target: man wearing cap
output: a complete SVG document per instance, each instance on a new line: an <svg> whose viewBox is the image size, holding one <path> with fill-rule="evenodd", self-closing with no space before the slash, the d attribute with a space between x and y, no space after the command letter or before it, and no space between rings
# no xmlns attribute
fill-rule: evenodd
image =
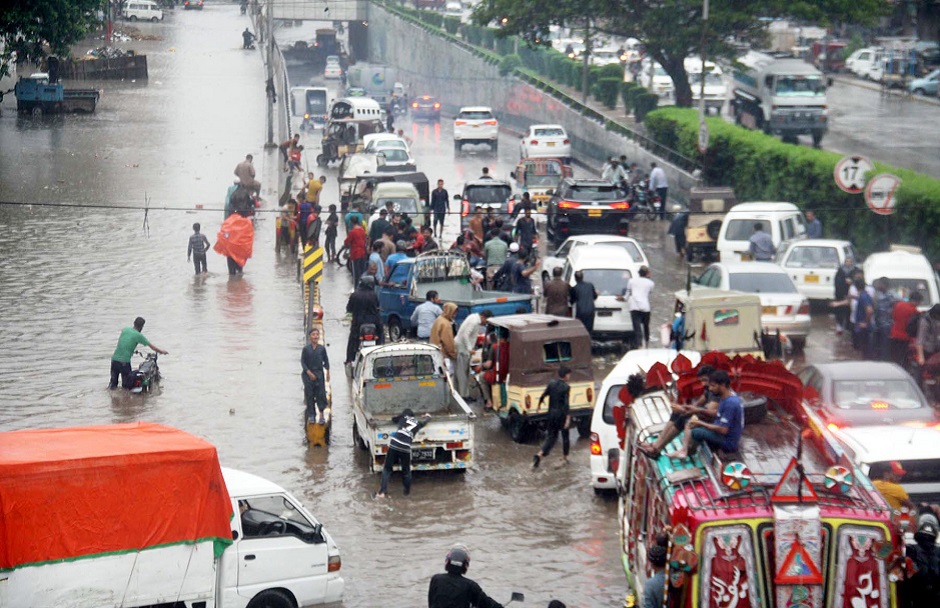
<svg viewBox="0 0 940 608"><path fill-rule="evenodd" d="M873 482L874 487L879 491L889 505L894 510L899 510L903 507L913 508L913 504L910 499L908 494L900 484L900 480L906 473L899 461L891 461L889 464Z"/></svg>

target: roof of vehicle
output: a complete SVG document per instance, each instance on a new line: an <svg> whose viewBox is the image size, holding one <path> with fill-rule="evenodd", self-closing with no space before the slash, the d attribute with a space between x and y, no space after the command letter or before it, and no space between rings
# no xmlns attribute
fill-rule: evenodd
<svg viewBox="0 0 940 608"><path fill-rule="evenodd" d="M563 180L567 183L576 187L581 186L601 187L601 186L614 188L615 187L611 182L597 178L580 178L568 177Z"/></svg>
<svg viewBox="0 0 940 608"><path fill-rule="evenodd" d="M512 188L510 182L499 179L491 178L489 179L482 179L472 180L465 183L464 188L473 187L479 187L496 186Z"/></svg>
<svg viewBox="0 0 940 608"><path fill-rule="evenodd" d="M414 184L406 182L389 181L377 183L373 191L373 200L383 197L392 197L396 198L413 197L417 198L420 196Z"/></svg>
<svg viewBox="0 0 940 608"><path fill-rule="evenodd" d="M932 274L933 270L928 260L923 254L906 251L888 251L870 254L866 259L863 266L867 280L871 281L881 276L900 278L907 276L911 278L921 278Z"/></svg>
<svg viewBox="0 0 940 608"><path fill-rule="evenodd" d="M846 240L830 239L802 239L790 242L787 248L788 250L800 247L833 247L837 248L847 246L852 246L851 242Z"/></svg>
<svg viewBox="0 0 940 608"><path fill-rule="evenodd" d="M686 290L681 290L674 293L678 301L685 303L688 310L689 301L693 301L700 306L728 306L735 305L739 306L746 305L761 306L759 294L739 292L737 291L703 287L694 289L691 296Z"/></svg>
<svg viewBox="0 0 940 608"><path fill-rule="evenodd" d="M575 270L584 268L597 269L613 269L634 270L639 263L634 261L632 257L623 248L612 245L593 244L574 248L568 253L568 262Z"/></svg>
<svg viewBox="0 0 940 608"><path fill-rule="evenodd" d="M399 142L404 145L404 149L408 149L407 142L402 138L397 135L389 133L374 133L363 136L363 143L367 146L374 141L377 144L387 142Z"/></svg>
<svg viewBox="0 0 940 608"><path fill-rule="evenodd" d="M370 97L363 97L358 96L354 97L344 97L334 102L334 106L343 103L348 104L351 108L358 109L368 109L381 110L380 104L375 100Z"/></svg>
<svg viewBox="0 0 940 608"><path fill-rule="evenodd" d="M492 108L487 106L466 106L460 108L459 112L484 112L482 111L493 112Z"/></svg>
<svg viewBox="0 0 940 608"><path fill-rule="evenodd" d="M680 353L690 360L693 367L701 361L702 354L698 351L688 350L677 351L670 348L652 348L650 349L641 349L628 351L608 374L604 381L605 383L609 381L620 383L632 374L648 371L653 364L660 362L668 367Z"/></svg>
<svg viewBox="0 0 940 608"><path fill-rule="evenodd" d="M539 128L548 128L565 130L563 126L559 124L534 124L530 125L529 129L532 130Z"/></svg>
<svg viewBox="0 0 940 608"><path fill-rule="evenodd" d="M889 380L896 379L907 380L911 377L904 369L892 362L867 361L839 361L812 365L830 379L835 381L848 380Z"/></svg>
<svg viewBox="0 0 940 608"><path fill-rule="evenodd" d="M580 326L583 330L584 325L574 318L535 313L525 313L493 317L487 320L488 324L509 329L514 332L541 331L551 328L554 333L560 329Z"/></svg>
<svg viewBox="0 0 940 608"><path fill-rule="evenodd" d="M285 489L271 481L249 473L225 467L221 467L224 480L230 496L237 498L244 496L278 493L285 493Z"/></svg>
<svg viewBox="0 0 940 608"><path fill-rule="evenodd" d="M362 349L361 353L364 359L368 357L384 354L396 355L420 353L433 354L435 353L440 354L440 349L436 346L422 342L402 342L400 343L379 345ZM414 258L410 258L397 263L410 261L414 262Z"/></svg>
<svg viewBox="0 0 940 608"><path fill-rule="evenodd" d="M795 204L787 202L746 202L744 203L739 203L731 208L728 212L730 214L738 213L765 212L799 212L800 210Z"/></svg>
<svg viewBox="0 0 940 608"><path fill-rule="evenodd" d="M569 237L566 241L579 241L589 245L603 244L615 242L630 242L636 244L642 251L642 248L637 240L631 237L628 237L617 235L589 234Z"/></svg>
<svg viewBox="0 0 940 608"><path fill-rule="evenodd" d="M883 462L894 460L915 460L940 459L940 443L937 430L931 427L915 427L892 425L878 425L841 428L833 434L855 453L857 461L867 463Z"/></svg>
<svg viewBox="0 0 940 608"><path fill-rule="evenodd" d="M722 267L729 274L757 273L774 274L787 274L787 271L775 263L754 261L740 262L736 261L734 262L721 262L713 264L710 266Z"/></svg>

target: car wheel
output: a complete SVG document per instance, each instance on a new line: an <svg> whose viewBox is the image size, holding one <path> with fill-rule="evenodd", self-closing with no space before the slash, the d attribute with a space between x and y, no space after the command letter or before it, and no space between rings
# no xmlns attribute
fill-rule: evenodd
<svg viewBox="0 0 940 608"><path fill-rule="evenodd" d="M740 395L744 412L744 421L746 425L751 424L758 423L763 420L767 413L768 407L768 399L764 396L749 392L742 392Z"/></svg>
<svg viewBox="0 0 940 608"><path fill-rule="evenodd" d="M151 22L156 23L158 22L158 18L156 17L152 17L151 20Z"/></svg>
<svg viewBox="0 0 940 608"><path fill-rule="evenodd" d="M524 419L517 411L513 410L509 415L508 427L510 435L513 441L517 443L525 443L529 432L528 424Z"/></svg>
<svg viewBox="0 0 940 608"><path fill-rule="evenodd" d="M43 114L43 108L39 105L37 105L32 108L31 112L33 117L36 118L41 118Z"/></svg>
<svg viewBox="0 0 940 608"><path fill-rule="evenodd" d="M926 91L922 88L918 88L913 91L914 95L915 94L923 96L926 96Z"/></svg>
<svg viewBox="0 0 940 608"><path fill-rule="evenodd" d="M132 22L136 22L137 20L137 19L136 15L133 15L128 19Z"/></svg>
<svg viewBox="0 0 940 608"><path fill-rule="evenodd" d="M390 317L387 324L388 326L389 342L397 342L401 340L402 336L402 328L400 320L396 317Z"/></svg>
<svg viewBox="0 0 940 608"><path fill-rule="evenodd" d="M577 430L580 438L584 439L590 437L591 425L591 416L587 415L581 417L577 419Z"/></svg>
<svg viewBox="0 0 940 608"><path fill-rule="evenodd" d="M498 155L498 142L499 141L493 140L491 144L491 151L494 156Z"/></svg>
<svg viewBox="0 0 940 608"><path fill-rule="evenodd" d="M269 589L258 594L249 603L247 608L295 608L294 603L288 595L282 591L273 589Z"/></svg>
<svg viewBox="0 0 940 608"><path fill-rule="evenodd" d="M365 451L367 449L367 445L360 435L357 424L354 420L353 431L353 437L355 445L361 450Z"/></svg>
<svg viewBox="0 0 940 608"><path fill-rule="evenodd" d="M460 154L462 145L460 141L455 141L454 144L454 150L455 154Z"/></svg>
<svg viewBox="0 0 940 608"><path fill-rule="evenodd" d="M706 227L706 233L710 239L717 241L720 230L722 225L722 221L717 219L709 222Z"/></svg>

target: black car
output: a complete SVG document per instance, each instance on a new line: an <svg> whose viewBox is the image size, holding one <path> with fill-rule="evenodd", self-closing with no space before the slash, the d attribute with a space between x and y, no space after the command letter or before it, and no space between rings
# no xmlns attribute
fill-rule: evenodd
<svg viewBox="0 0 940 608"><path fill-rule="evenodd" d="M411 105L411 110L413 119L423 119L436 121L440 121L441 109L441 103L431 96L425 95L413 98Z"/></svg>
<svg viewBox="0 0 940 608"><path fill-rule="evenodd" d="M629 231L630 203L625 192L616 186L605 180L564 178L555 191L547 206L547 234L552 243L556 246L570 236L586 234L611 234L627 236Z"/></svg>
<svg viewBox="0 0 940 608"><path fill-rule="evenodd" d="M183 5L184 10L203 10L203 0L184 0Z"/></svg>
<svg viewBox="0 0 940 608"><path fill-rule="evenodd" d="M491 214L503 220L505 226L509 226L515 202L513 195L512 187L509 182L493 179L480 179L465 183L462 195L454 195L454 199L460 201L461 226L461 233L468 229L469 220L479 207L484 215Z"/></svg>

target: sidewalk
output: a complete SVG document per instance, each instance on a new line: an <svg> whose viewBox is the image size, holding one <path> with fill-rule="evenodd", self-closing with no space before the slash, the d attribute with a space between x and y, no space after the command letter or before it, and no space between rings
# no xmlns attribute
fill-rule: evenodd
<svg viewBox="0 0 940 608"><path fill-rule="evenodd" d="M892 96L901 99L905 99L938 107L940 107L940 98L934 97L929 97L908 93L906 90L892 89L883 90L879 83L844 74L831 75L832 80L838 83L862 88Z"/></svg>

